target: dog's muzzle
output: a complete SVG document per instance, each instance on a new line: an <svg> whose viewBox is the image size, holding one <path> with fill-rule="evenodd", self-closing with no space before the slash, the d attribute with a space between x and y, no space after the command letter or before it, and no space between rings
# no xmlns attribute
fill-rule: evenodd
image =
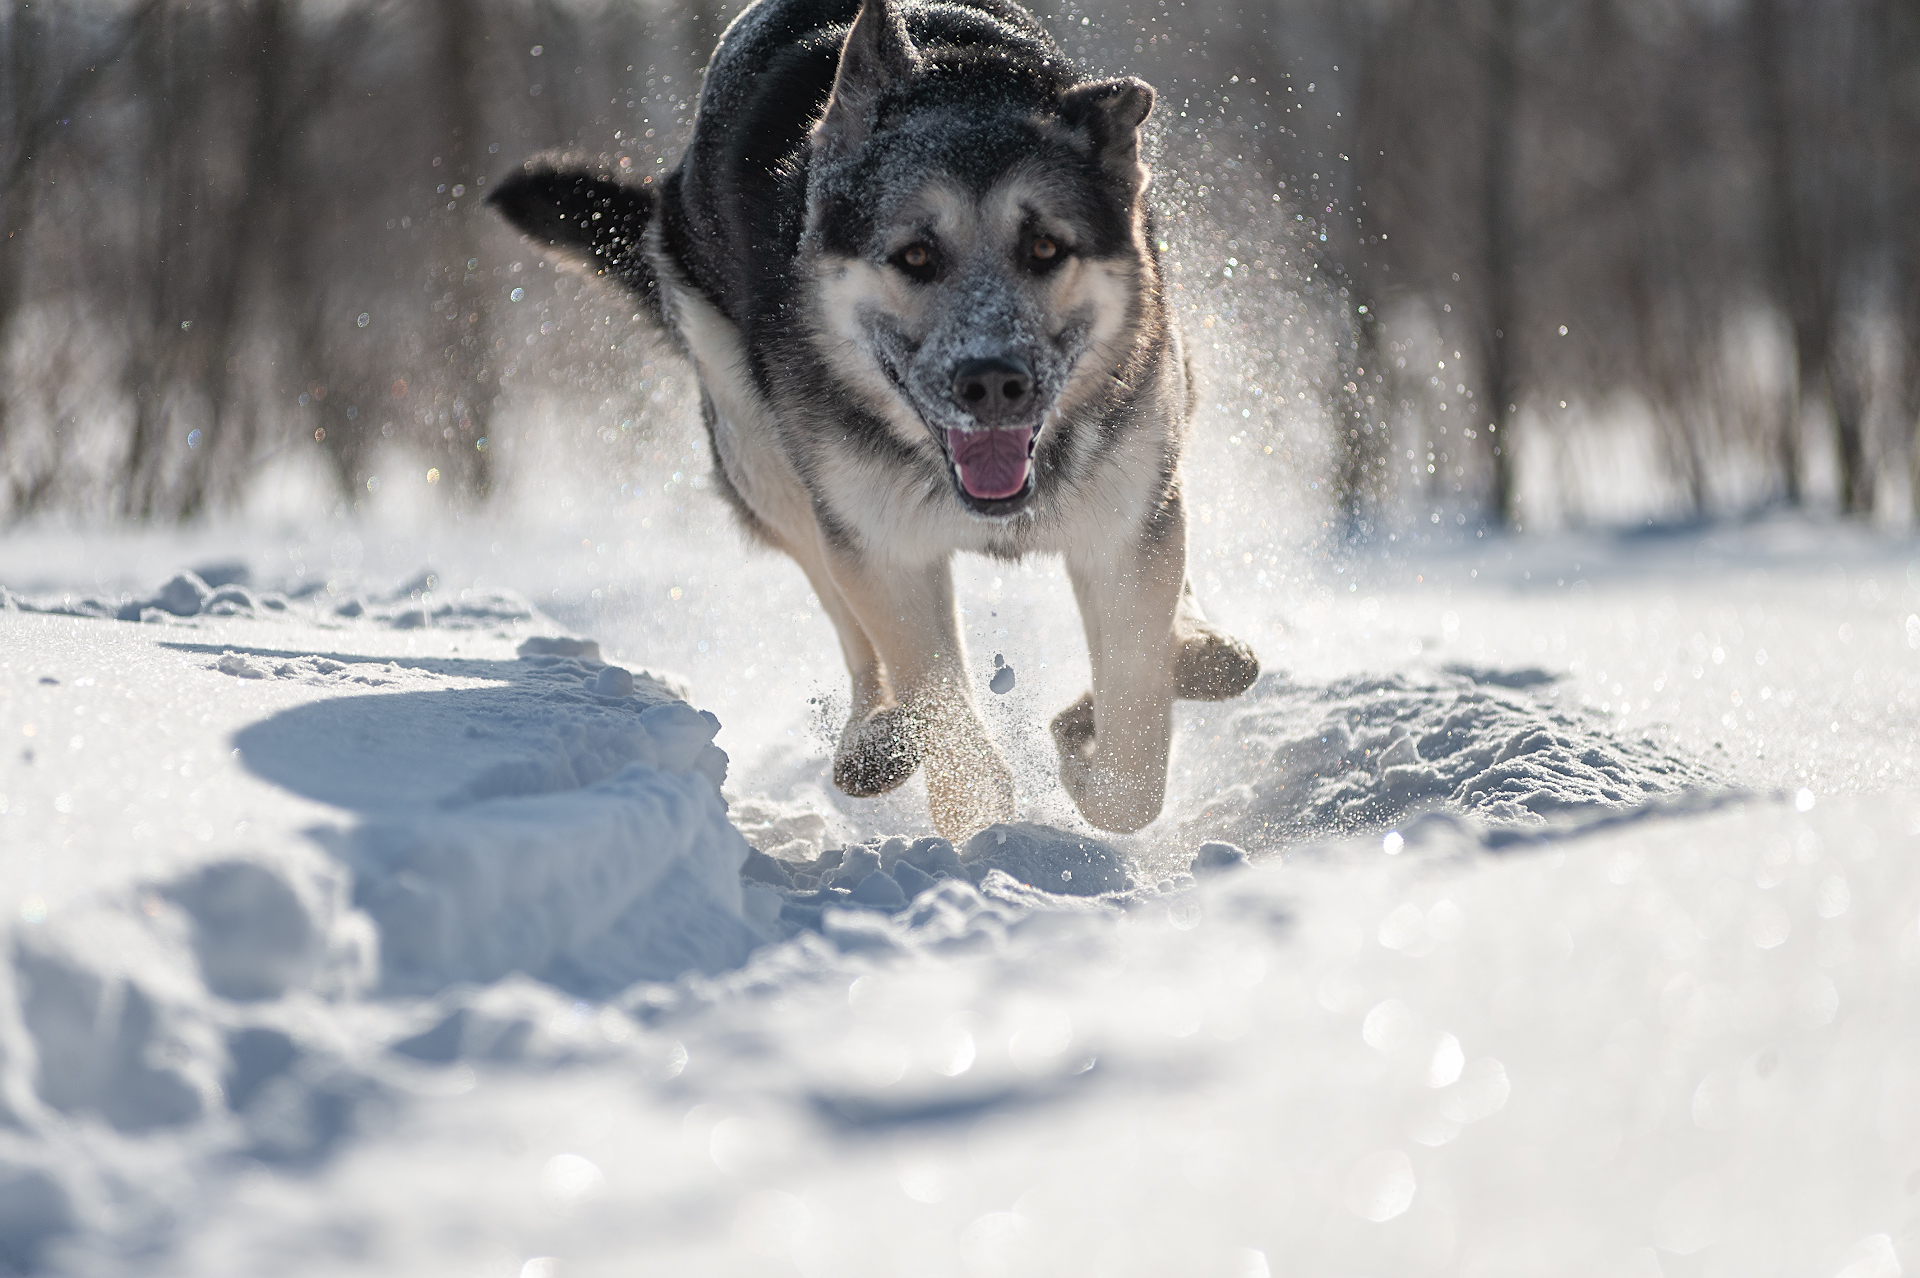
<svg viewBox="0 0 1920 1278"><path fill-rule="evenodd" d="M1025 364L1007 357L969 360L956 369L952 387L954 400L978 425L970 429L947 428L945 435L959 484L967 495L987 502L1013 498L1028 486L1033 438L1034 379Z"/></svg>

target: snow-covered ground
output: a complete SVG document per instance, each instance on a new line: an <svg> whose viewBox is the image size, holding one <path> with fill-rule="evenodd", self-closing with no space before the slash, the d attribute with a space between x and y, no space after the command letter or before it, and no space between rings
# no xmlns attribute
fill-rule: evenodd
<svg viewBox="0 0 1920 1278"><path fill-rule="evenodd" d="M0 1271L159 1275L388 1274L545 1278L588 1274L1797 1275L1891 1278L1920 1258L1920 545L1798 520L1645 535L1483 540L1340 557L1299 549L1244 511L1196 524L1194 578L1209 612L1255 644L1267 673L1239 702L1182 707L1168 814L1131 839L1093 837L1054 784L1045 720L1085 687L1087 663L1058 565L964 563L961 589L984 712L1020 776L1023 821L958 850L931 845L918 783L877 802L834 793L826 758L847 695L830 629L790 565L745 550L697 513L596 512L558 523L254 523L192 534L14 533L0 549L0 1132ZM1251 862L1192 879L1189 865L1206 839L1237 843ZM209 594L175 572L240 564L249 583Z"/></svg>

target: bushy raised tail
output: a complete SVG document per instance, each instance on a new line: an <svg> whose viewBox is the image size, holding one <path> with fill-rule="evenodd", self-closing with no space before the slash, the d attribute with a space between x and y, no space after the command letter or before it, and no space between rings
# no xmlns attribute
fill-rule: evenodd
<svg viewBox="0 0 1920 1278"><path fill-rule="evenodd" d="M657 195L654 185L630 183L584 162L557 157L528 160L522 171L499 184L486 201L528 238L595 275L619 283L637 294L658 318L661 304L658 282L644 251L646 233L656 211Z"/></svg>

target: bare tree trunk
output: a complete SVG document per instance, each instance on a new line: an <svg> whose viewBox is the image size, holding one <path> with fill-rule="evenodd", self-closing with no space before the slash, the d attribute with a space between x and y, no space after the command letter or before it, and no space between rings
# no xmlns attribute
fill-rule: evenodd
<svg viewBox="0 0 1920 1278"><path fill-rule="evenodd" d="M466 492L484 498L492 485L488 431L494 391L490 384L491 298L476 272L474 217L484 214L476 179L483 175L486 156L480 70L487 33L487 10L482 0L435 0L435 78L442 144L435 218L441 225L437 278L446 282L441 302L444 361L439 385L432 388L432 406L450 456L450 469L463 479Z"/></svg>
<svg viewBox="0 0 1920 1278"><path fill-rule="evenodd" d="M1835 431L1840 488L1839 498L1841 511L1852 515L1871 516L1875 505L1875 480L1866 440L1868 405L1866 380L1870 374L1864 367L1851 367L1852 363L1835 350L1829 354L1821 379L1828 392L1827 396Z"/></svg>
<svg viewBox="0 0 1920 1278"><path fill-rule="evenodd" d="M1821 296L1822 281L1811 251L1797 179L1801 159L1793 128L1794 104L1787 53L1787 0L1752 0L1751 14L1767 207L1767 235L1774 295L1787 318L1793 350L1791 376L1775 429L1775 450L1783 501L1796 507L1803 502L1801 428L1807 410L1829 400L1825 377L1832 341L1830 310Z"/></svg>
<svg viewBox="0 0 1920 1278"><path fill-rule="evenodd" d="M1897 428L1902 432L1908 466L1911 519L1920 524L1920 220L1911 213L1920 197L1920 104L1909 95L1901 102L1889 91L1884 158L1882 206L1889 215L1894 307L1899 355L1895 374L1894 399ZM1908 0L1880 0L1879 25L1889 67L1910 68L1920 64L1920 7Z"/></svg>
<svg viewBox="0 0 1920 1278"><path fill-rule="evenodd" d="M1371 532L1370 517L1375 515L1381 499L1388 439L1387 415L1383 407L1376 406L1375 384L1379 382L1377 332L1371 312L1350 319L1352 338L1339 359L1340 387L1331 395L1335 461L1332 492L1340 513L1343 539L1353 543L1364 539Z"/></svg>
<svg viewBox="0 0 1920 1278"><path fill-rule="evenodd" d="M1518 291L1515 269L1517 229L1515 178L1520 125L1517 115L1517 0L1489 0L1483 50L1484 91L1486 115L1482 164L1482 265L1484 296L1479 339L1482 402L1477 420L1486 422L1491 478L1487 502L1490 516L1510 526L1517 516L1512 468L1512 415L1519 393L1513 350L1517 339Z"/></svg>
<svg viewBox="0 0 1920 1278"><path fill-rule="evenodd" d="M1863 11L1859 21L1828 37L1845 43L1834 64L1840 74L1822 78L1829 99L1818 117L1824 133L1840 121L1839 136L1830 137L1829 145L1849 148L1840 159L1840 171L1860 173L1857 189L1841 200L1818 239L1833 245L1823 255L1847 254L1856 271L1862 257L1874 266L1891 265L1890 298L1897 319L1902 304L1901 239L1913 216L1899 189L1909 176L1912 159L1902 142L1898 119L1904 75L1914 64L1901 47L1913 15L1902 22L1902 0L1878 0ZM1872 355L1857 332L1849 339L1830 343L1824 374L1834 417L1843 509L1858 516L1873 515L1880 458L1867 435L1875 390ZM1823 181L1817 186L1826 196L1829 184ZM1835 324L1843 322L1836 305Z"/></svg>
<svg viewBox="0 0 1920 1278"><path fill-rule="evenodd" d="M253 281L256 303L301 298L301 308L267 329L272 339L263 352L273 371L260 389L278 407L281 424L289 428L280 449L315 446L343 495L364 482L372 448L368 432L377 430L394 375L406 370L385 365L376 376L365 367L349 370L340 355L338 315L327 295L339 260L337 239L324 204L323 178L314 174L295 147L349 90L353 68L384 21L395 16L381 4L361 3L343 10L326 23L299 24L299 0L273 0L288 7L286 37L293 64L274 93L274 105L283 122L269 126L277 137L255 136L258 143L274 149L279 187L264 207ZM366 410L353 419L313 411L311 425L292 410L302 393L313 387L339 388L358 380ZM324 140L306 154L327 154ZM249 431L256 440L268 417ZM421 390L431 396L424 377Z"/></svg>
<svg viewBox="0 0 1920 1278"><path fill-rule="evenodd" d="M1707 505L1706 466L1702 453L1698 418L1685 403L1689 389L1686 363L1695 352L1696 344L1681 338L1690 336L1668 331L1652 275L1657 255L1651 244L1644 244L1629 269L1631 277L1626 285L1631 304L1631 323L1651 410L1658 424L1670 467L1678 471L1694 514L1703 513Z"/></svg>
<svg viewBox="0 0 1920 1278"><path fill-rule="evenodd" d="M30 146L29 122L38 107L37 76L44 62L39 37L43 23L24 0L13 0L6 16L6 84L0 87L0 110L5 112L3 136L12 139L12 153L8 155L8 180L0 192L0 450L6 450L12 438L17 392L9 382L6 362L11 324L20 304L28 258L28 243L35 203L33 187L27 179Z"/></svg>
<svg viewBox="0 0 1920 1278"><path fill-rule="evenodd" d="M1902 358L1896 388L1896 409L1899 427L1903 430L1908 470L1910 521L1920 525L1920 278L1920 244L1911 244L1904 249L1905 262L1903 287L1906 294L1899 336Z"/></svg>
<svg viewBox="0 0 1920 1278"><path fill-rule="evenodd" d="M136 238L136 264L143 273L129 281L142 293L127 310L136 325L128 335L127 373L132 393L132 430L122 468L121 512L142 520L154 515L161 487L166 429L174 397L174 364L179 334L192 318L178 319L178 261L185 251L178 234L191 210L191 197L181 198L178 147L171 141L183 132L182 90L170 54L180 15L163 9L136 48L136 94L145 107L145 141Z"/></svg>
<svg viewBox="0 0 1920 1278"><path fill-rule="evenodd" d="M244 8L235 5L234 53L247 94L250 113L239 151L242 180L235 202L223 212L225 251L206 255L208 301L200 335L208 427L180 500L182 515L200 514L212 496L235 496L258 437L258 415L242 406L241 322L250 288L259 278L275 248L275 203L282 198L295 151L293 90L297 68L295 18L290 0L254 0Z"/></svg>
<svg viewBox="0 0 1920 1278"><path fill-rule="evenodd" d="M6 362L13 323L23 301L42 163L61 123L88 97L109 65L118 60L159 8L159 0L148 0L128 10L101 32L96 42L75 49L64 71L55 76L54 61L64 51L57 49L47 3L36 7L28 0L12 0L4 8L4 54L0 90L0 454L12 453L21 391L7 380ZM16 494L15 510L33 506L53 489L54 475L14 477L23 487Z"/></svg>
<svg viewBox="0 0 1920 1278"><path fill-rule="evenodd" d="M1390 389L1380 364L1383 354L1377 298L1360 288L1350 322L1353 339L1341 362L1343 385L1335 400L1339 405L1334 444L1338 461L1334 487L1349 541L1368 537L1390 491L1391 415L1388 402ZM1366 15L1355 6L1340 6L1336 17L1346 45L1358 53L1356 102L1367 108L1377 101L1380 58L1376 56L1378 42L1368 32ZM1271 82L1285 63L1280 13L1276 11L1269 20L1267 55L1260 75ZM1370 150L1357 144L1358 163L1353 166L1352 208L1364 207L1360 197L1369 190ZM1363 219L1353 247L1364 256L1366 232L1372 229ZM1368 275L1363 257L1353 278L1357 284Z"/></svg>

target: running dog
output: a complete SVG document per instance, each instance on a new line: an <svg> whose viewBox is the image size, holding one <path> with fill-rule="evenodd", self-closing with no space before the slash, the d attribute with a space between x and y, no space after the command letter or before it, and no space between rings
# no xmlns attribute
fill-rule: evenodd
<svg viewBox="0 0 1920 1278"><path fill-rule="evenodd" d="M834 783L851 796L880 795L924 767L933 826L952 839L1014 816L1014 778L978 719L957 619L949 562L957 550L1010 559L1059 552L1070 575L1090 650L1093 687L1052 721L1063 786L1093 826L1128 833L1155 819L1164 804L1174 698L1225 699L1246 690L1259 670L1251 650L1206 621L1188 583L1181 459L1196 392L1167 296L1140 141L1155 92L1138 78L1085 79L1030 14L1008 0L758 0L729 26L709 64L688 148L665 179L624 180L605 168L537 158L493 192L493 206L532 239L638 295L697 370L718 485L749 533L796 560L835 626L852 682L852 712L835 752Z"/></svg>

